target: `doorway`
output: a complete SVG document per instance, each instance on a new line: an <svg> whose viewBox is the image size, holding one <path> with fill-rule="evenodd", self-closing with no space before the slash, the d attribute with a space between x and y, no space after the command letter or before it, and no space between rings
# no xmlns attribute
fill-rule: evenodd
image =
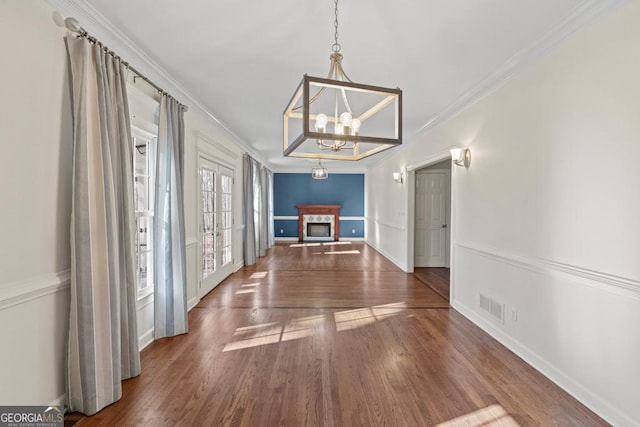
<svg viewBox="0 0 640 427"><path fill-rule="evenodd" d="M449 267L450 225L451 210L450 206L451 194L451 161L444 161L415 172L415 181L414 264L415 267Z"/></svg>
<svg viewBox="0 0 640 427"><path fill-rule="evenodd" d="M414 198L413 259L415 276L447 300L449 300L450 290L451 214L451 160L447 159L420 169L415 170Z"/></svg>
<svg viewBox="0 0 640 427"><path fill-rule="evenodd" d="M199 209L199 244L200 276L198 292L198 297L201 298L208 293L223 280L233 272L233 180L234 170L208 159L200 157L199 162L199 182L200 186Z"/></svg>

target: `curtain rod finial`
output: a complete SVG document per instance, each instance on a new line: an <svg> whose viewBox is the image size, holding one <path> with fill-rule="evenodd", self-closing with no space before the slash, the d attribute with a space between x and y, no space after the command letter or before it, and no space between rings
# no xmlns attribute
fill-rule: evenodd
<svg viewBox="0 0 640 427"><path fill-rule="evenodd" d="M75 18L69 17L63 20L66 27L68 30L73 32L78 33L82 31L82 28L79 23Z"/></svg>

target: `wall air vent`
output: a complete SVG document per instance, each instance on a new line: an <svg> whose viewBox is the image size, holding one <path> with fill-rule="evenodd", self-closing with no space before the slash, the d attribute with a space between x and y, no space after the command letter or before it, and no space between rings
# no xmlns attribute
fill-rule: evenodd
<svg viewBox="0 0 640 427"><path fill-rule="evenodd" d="M504 323L504 304L500 303L489 297L483 294L480 294L480 308L487 312L492 316L502 323Z"/></svg>

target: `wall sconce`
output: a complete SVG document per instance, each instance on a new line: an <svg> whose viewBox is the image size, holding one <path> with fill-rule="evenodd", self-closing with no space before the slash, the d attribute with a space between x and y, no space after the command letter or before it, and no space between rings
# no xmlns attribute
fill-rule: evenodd
<svg viewBox="0 0 640 427"><path fill-rule="evenodd" d="M471 159L470 148L454 148L450 150L453 162L459 166L464 166L465 168L469 167Z"/></svg>
<svg viewBox="0 0 640 427"><path fill-rule="evenodd" d="M394 172L393 174L393 178L396 183L398 183L402 184L404 181L404 173L400 172Z"/></svg>

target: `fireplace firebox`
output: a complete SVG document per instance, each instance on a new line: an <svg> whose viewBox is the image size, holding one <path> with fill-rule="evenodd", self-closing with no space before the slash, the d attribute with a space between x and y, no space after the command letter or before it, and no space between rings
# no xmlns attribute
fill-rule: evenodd
<svg viewBox="0 0 640 427"><path fill-rule="evenodd" d="M307 237L331 237L331 223L325 222L327 223L307 223Z"/></svg>

